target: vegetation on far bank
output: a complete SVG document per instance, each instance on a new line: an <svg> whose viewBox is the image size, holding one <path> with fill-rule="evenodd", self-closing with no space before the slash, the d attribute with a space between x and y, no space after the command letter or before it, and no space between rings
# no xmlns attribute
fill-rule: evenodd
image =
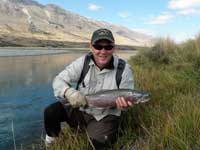
<svg viewBox="0 0 200 150"><path fill-rule="evenodd" d="M117 143L113 146L113 150L130 150L134 148L140 150L188 150L193 149L197 150L200 149L200 72L200 35L194 40L190 40L178 45L169 39L162 39L149 50L143 50L138 55L131 58L129 62L133 69L136 89L140 89L151 93L151 100L147 103L135 106L127 111L124 119L125 125L123 131L121 128L121 135L118 139ZM71 129L66 129L64 134L52 148L56 150L68 149L75 150L88 150L92 148L86 134L80 134L76 132L71 132Z"/></svg>

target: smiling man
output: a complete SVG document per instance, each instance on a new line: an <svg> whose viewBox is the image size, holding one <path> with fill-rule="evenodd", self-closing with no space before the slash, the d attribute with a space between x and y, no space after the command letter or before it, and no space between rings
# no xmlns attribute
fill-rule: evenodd
<svg viewBox="0 0 200 150"><path fill-rule="evenodd" d="M130 101L127 103L123 97L118 97L116 100L116 108L91 108L87 106L87 101L84 95L88 94L92 94L102 90L119 89L133 89L134 87L132 73L129 65L127 64L121 59L114 55L114 51L116 50L114 37L111 31L105 28L94 31L92 36L90 45L91 51L90 53L81 57L74 61L70 64L61 72L56 76L53 82L54 95L58 98L64 99L67 104L64 104L60 102L53 103L45 109L44 116L44 122L46 133L46 145L48 145L54 141L56 136L58 138L61 128L60 123L64 121L67 122L70 127L82 129L86 129L95 149L100 150L107 149L109 145L115 142L118 131L121 113L121 109L129 107L134 105ZM77 83L76 88L70 85Z"/></svg>

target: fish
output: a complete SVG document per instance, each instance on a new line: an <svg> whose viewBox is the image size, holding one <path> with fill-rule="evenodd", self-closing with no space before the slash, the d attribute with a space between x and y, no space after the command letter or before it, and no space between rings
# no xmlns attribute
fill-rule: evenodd
<svg viewBox="0 0 200 150"><path fill-rule="evenodd" d="M99 108L115 108L116 106L116 101L117 97L125 97L123 98L127 101L130 101L135 104L144 103L150 100L150 94L146 92L136 90L128 89L115 89L111 90L105 90L97 92L97 93L85 95L88 107Z"/></svg>

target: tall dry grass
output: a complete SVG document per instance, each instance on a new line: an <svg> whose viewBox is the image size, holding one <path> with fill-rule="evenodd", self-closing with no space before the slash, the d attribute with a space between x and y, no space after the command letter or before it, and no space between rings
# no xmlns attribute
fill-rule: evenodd
<svg viewBox="0 0 200 150"><path fill-rule="evenodd" d="M138 133L136 139L131 139L128 143L132 140L132 145L139 149L150 150L163 150L168 149L173 150L182 149L180 150L200 149L200 101L200 35L194 40L190 40L179 45L168 39L162 39L150 50L141 52L140 54L129 61L134 71L135 77L136 87L150 92L152 96L151 102L142 106L135 106L139 108L131 115L135 115L136 120L131 118L133 120L132 124L137 122L138 126L130 132Z"/></svg>

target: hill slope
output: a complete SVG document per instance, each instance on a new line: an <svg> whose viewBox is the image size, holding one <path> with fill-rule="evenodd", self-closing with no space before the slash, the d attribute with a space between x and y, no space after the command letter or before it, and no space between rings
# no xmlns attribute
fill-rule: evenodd
<svg viewBox="0 0 200 150"><path fill-rule="evenodd" d="M116 39L117 44L140 46L145 46L152 45L152 37L145 35L141 33L135 32L127 28L103 22L96 21L70 12L63 9L55 5L50 4L48 5L42 5L34 1L30 0L0 0L0 38L8 42L12 43L13 37L15 39L20 38L40 40L66 41L73 42L89 42L92 32L96 29L104 27L112 30Z"/></svg>

